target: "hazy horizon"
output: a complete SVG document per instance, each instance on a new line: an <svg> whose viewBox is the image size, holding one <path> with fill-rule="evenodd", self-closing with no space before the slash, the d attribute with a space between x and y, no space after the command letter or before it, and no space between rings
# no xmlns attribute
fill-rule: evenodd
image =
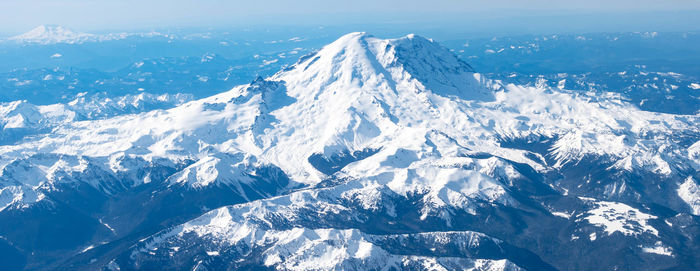
<svg viewBox="0 0 700 271"><path fill-rule="evenodd" d="M269 26L367 26L440 28L446 25L458 26L461 31L471 32L526 33L645 31L691 31L700 30L700 1L678 0L661 2L620 0L616 1L558 1L538 0L525 3L509 0L495 0L485 4L473 1L438 0L430 3L419 1L387 1L375 2L363 0L350 3L328 3L324 1L308 0L291 3L279 0L268 0L251 3L226 2L217 0L192 1L178 0L168 2L159 0L142 3L132 0L120 1L52 0L27 1L10 0L0 3L0 33L8 35L23 33L39 25L62 25L81 32L176 28L211 28Z"/></svg>

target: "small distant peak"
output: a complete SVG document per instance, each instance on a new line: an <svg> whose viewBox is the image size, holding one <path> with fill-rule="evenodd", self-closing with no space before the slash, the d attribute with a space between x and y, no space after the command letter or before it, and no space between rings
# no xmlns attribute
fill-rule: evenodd
<svg viewBox="0 0 700 271"><path fill-rule="evenodd" d="M95 35L84 33L74 32L68 28L58 25L40 25L25 33L9 38L11 40L22 42L46 44L59 43L77 43L85 41L93 37Z"/></svg>
<svg viewBox="0 0 700 271"><path fill-rule="evenodd" d="M54 25L48 24L50 25L40 25L25 33L25 35L29 33L41 34L46 33L73 33L73 31L65 27L58 25Z"/></svg>

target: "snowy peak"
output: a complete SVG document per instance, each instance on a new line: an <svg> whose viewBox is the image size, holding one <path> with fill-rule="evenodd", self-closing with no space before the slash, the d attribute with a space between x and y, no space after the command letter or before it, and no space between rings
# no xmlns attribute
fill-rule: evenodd
<svg viewBox="0 0 700 271"><path fill-rule="evenodd" d="M63 26L51 25L41 25L23 34L8 38L7 41L22 43L43 45L60 44L80 44L90 42L99 42L123 40L130 38L160 38L173 39L177 38L175 35L159 33L160 32L140 32L132 33L124 32L97 34L93 34L77 32ZM213 60L203 57L202 62Z"/></svg>
<svg viewBox="0 0 700 271"><path fill-rule="evenodd" d="M62 26L52 25L41 25L23 34L8 38L12 40L20 42L44 44L66 43L71 44L84 42L96 36L91 34L75 32Z"/></svg>
<svg viewBox="0 0 700 271"><path fill-rule="evenodd" d="M366 85L375 86L385 86L396 92L406 88L417 88L423 91L427 90L442 96L455 96L467 100L481 99L490 96L484 92L477 93L479 83L471 66L434 41L412 34L396 39L379 39L363 32L355 32L343 36L314 54L303 57L292 67L274 76L273 79L282 80L293 85L302 85L306 91L319 91L342 88L349 90L362 88ZM313 96L319 93L306 93ZM464 93L465 89L472 93Z"/></svg>

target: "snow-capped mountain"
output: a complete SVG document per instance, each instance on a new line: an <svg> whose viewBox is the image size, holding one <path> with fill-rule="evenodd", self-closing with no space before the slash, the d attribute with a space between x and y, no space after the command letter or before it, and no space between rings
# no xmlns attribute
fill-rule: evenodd
<svg viewBox="0 0 700 271"><path fill-rule="evenodd" d="M71 44L80 43L97 38L96 35L84 33L76 32L62 26L54 25L41 25L25 33L15 36L9 38L9 40L20 42L44 44L65 43Z"/></svg>
<svg viewBox="0 0 700 271"><path fill-rule="evenodd" d="M651 113L614 98L591 99L558 89L505 85L474 72L472 67L432 40L412 35L396 39L379 39L363 33L350 33L274 75L205 99L192 101L173 108L93 120L62 122L51 129L0 147L0 198L4 207L0 214L0 233L8 249L27 258L25 268L149 269L159 267L194 269L252 269L262 266L277 269L352 269L361 268L509 270L693 268L698 266L698 188L700 161L700 116ZM59 231L80 221L78 230L65 233L66 242L55 243L21 239L26 233L12 229L24 221L43 235ZM5 126L32 121L7 118ZM28 109L22 116L44 116ZM31 219L42 214L41 223Z"/></svg>
<svg viewBox="0 0 700 271"><path fill-rule="evenodd" d="M117 33L95 34L76 32L66 27L58 25L41 25L22 34L10 37L6 40L22 43L47 45L54 44L79 44L87 42L94 42L116 40L121 40L130 37L143 37L147 38L160 37L164 37L169 38L169 35L153 31L144 33Z"/></svg>

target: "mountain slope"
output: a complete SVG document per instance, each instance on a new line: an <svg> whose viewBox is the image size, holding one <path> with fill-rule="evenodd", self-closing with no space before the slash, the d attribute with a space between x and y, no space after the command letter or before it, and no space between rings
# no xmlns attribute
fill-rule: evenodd
<svg viewBox="0 0 700 271"><path fill-rule="evenodd" d="M698 265L697 214L698 147L700 120L697 115L675 115L647 112L615 99L590 100L563 90L507 85L484 78L437 42L413 35L385 41L363 33L350 33L274 75L202 100L192 101L173 108L102 119L62 123L51 130L0 147L0 188L4 207L0 219L29 220L33 214L55 209L69 213L87 214L85 225L92 225L73 247L61 247L61 252L21 239L19 233L4 234L13 225L0 223L0 232L20 251L38 251L29 262L50 264L47 268L112 268L133 269L172 264L173 268L245 269L261 266L288 269L331 257L320 269L349 268L390 261L400 268L463 267L479 270L546 269L591 269L594 265L614 269L692 268ZM43 255L71 255L63 260ZM70 223L56 218L55 225Z"/></svg>

